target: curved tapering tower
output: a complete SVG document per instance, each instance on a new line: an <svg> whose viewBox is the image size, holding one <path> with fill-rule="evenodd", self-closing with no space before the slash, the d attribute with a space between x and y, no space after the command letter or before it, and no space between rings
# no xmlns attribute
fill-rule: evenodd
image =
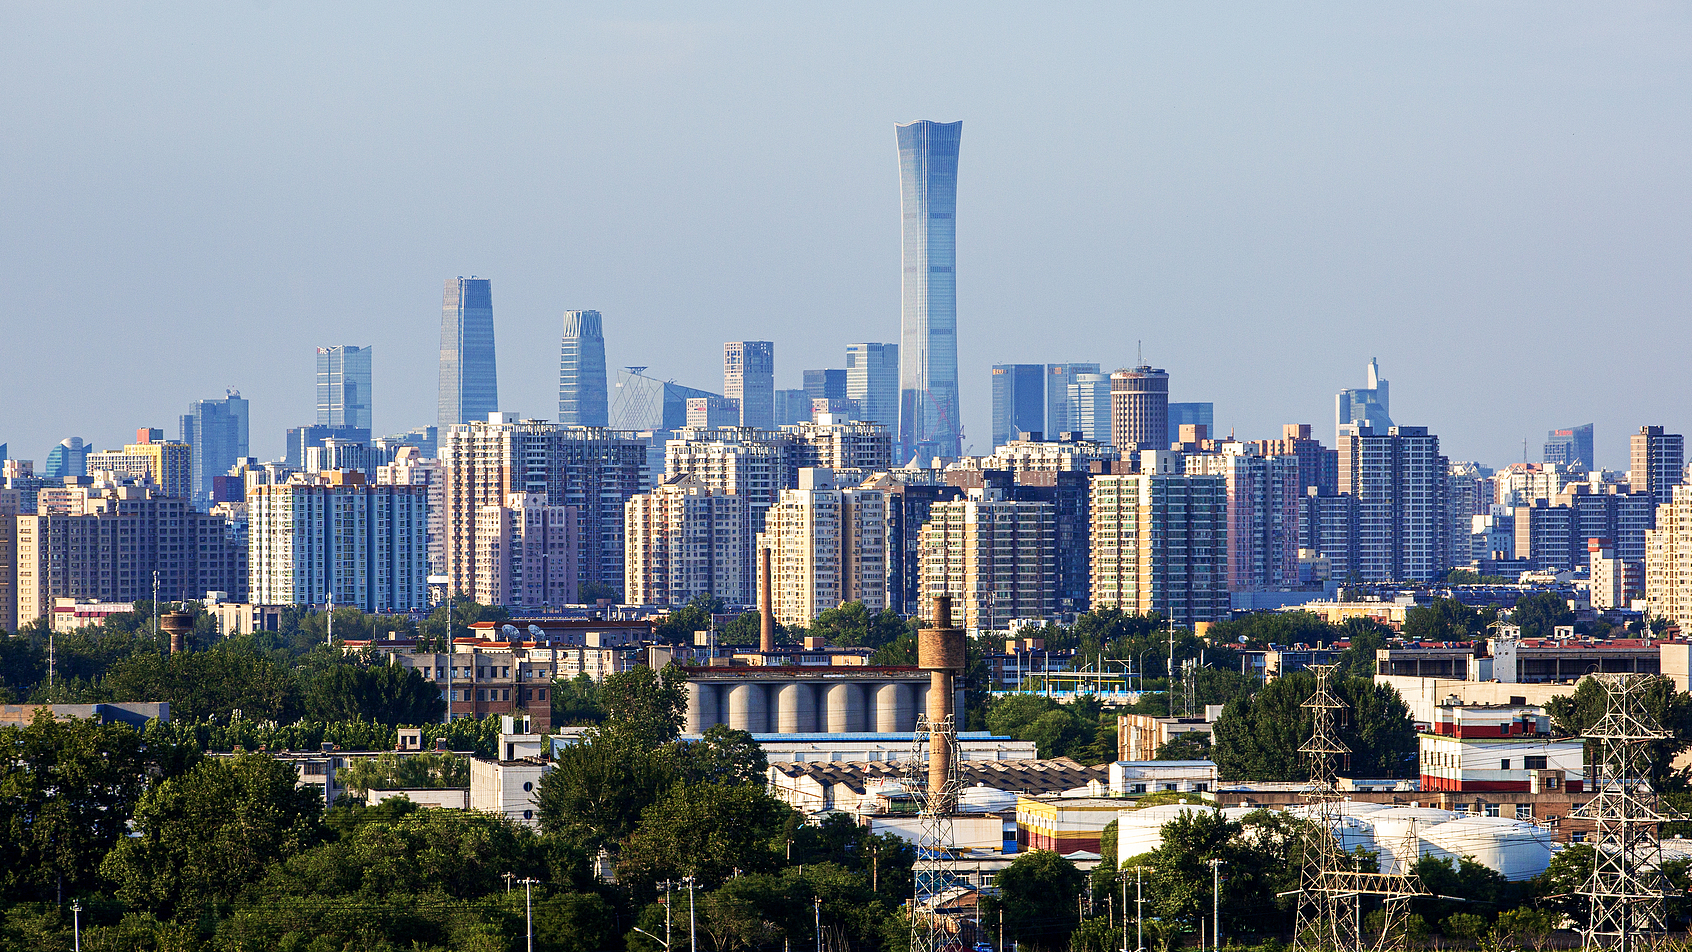
<svg viewBox="0 0 1692 952"><path fill-rule="evenodd" d="M599 427L608 427L608 384L601 316L597 310L573 310L564 312L560 362L559 422L564 424Z"/></svg>
<svg viewBox="0 0 1692 952"><path fill-rule="evenodd" d="M900 381L899 461L961 456L958 377L955 254L956 183L962 123L920 121L896 126L900 163L902 222L902 309Z"/></svg>

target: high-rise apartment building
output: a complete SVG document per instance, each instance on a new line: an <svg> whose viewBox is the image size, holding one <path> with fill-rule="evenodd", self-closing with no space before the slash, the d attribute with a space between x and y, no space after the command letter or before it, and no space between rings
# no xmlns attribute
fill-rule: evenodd
<svg viewBox="0 0 1692 952"><path fill-rule="evenodd" d="M474 586L471 597L480 603L531 609L555 608L577 603L578 518L572 507L549 504L544 493L515 492L508 495L502 505L485 506L477 511Z"/></svg>
<svg viewBox="0 0 1692 952"><path fill-rule="evenodd" d="M679 430L666 446L665 473L666 480L681 475L692 475L714 493L735 495L746 499L750 534L763 531L766 512L777 500L781 491L794 485L795 469L791 445L783 435L775 431L746 428L699 429L689 427Z"/></svg>
<svg viewBox="0 0 1692 952"><path fill-rule="evenodd" d="M1352 568L1363 581L1431 581L1449 566L1446 500L1447 459L1440 455L1438 438L1423 427L1395 426L1383 434L1364 424L1345 424L1341 429L1339 452L1339 489L1357 499L1357 542Z"/></svg>
<svg viewBox="0 0 1692 952"><path fill-rule="evenodd" d="M453 426L443 434L442 458L445 480L446 573L453 591L468 592L473 584L476 511L486 506L502 504L511 492L545 493L549 505L574 507L578 520L577 592L585 597L587 586L619 589L623 582L623 509L627 499L646 489L647 444L626 431L564 426L539 420L518 420L516 414L495 413L488 421Z"/></svg>
<svg viewBox="0 0 1692 952"><path fill-rule="evenodd" d="M46 511L16 517L17 610L19 623L26 623L49 612L56 597L84 597L113 602L153 599L156 572L158 598L173 601L203 598L207 591L226 591L234 601L247 601L248 555L234 546L228 519L195 511L186 498L166 496L154 486L99 479L89 486L66 489L80 497L70 506L76 514Z"/></svg>
<svg viewBox="0 0 1692 952"><path fill-rule="evenodd" d="M449 279L445 281L439 365L438 425L444 427L484 420L498 408L495 332L491 299L491 280L472 277Z"/></svg>
<svg viewBox="0 0 1692 952"><path fill-rule="evenodd" d="M1214 404L1207 402L1168 403L1168 443L1172 445L1180 442L1180 427L1188 425L1202 425L1208 433L1215 434L1214 411Z"/></svg>
<svg viewBox="0 0 1692 952"><path fill-rule="evenodd" d="M1053 506L1046 502L1010 501L996 488L969 489L966 498L931 505L929 521L921 530L922 601L927 604L934 596L951 595L955 618L967 628L988 631L1004 630L1015 620L1044 620L1056 612L1057 560Z"/></svg>
<svg viewBox="0 0 1692 952"><path fill-rule="evenodd" d="M306 468L311 449L322 449L330 439L349 444L354 443L363 445L370 441L370 429L357 427L337 427L315 425L290 428L286 431L284 461L290 469L301 470Z"/></svg>
<svg viewBox="0 0 1692 952"><path fill-rule="evenodd" d="M186 443L164 440L162 428L139 428L135 443L125 445L123 449L87 453L85 458L88 476L111 473L121 478L139 479L150 478L158 488L160 495L187 500L191 497L191 447Z"/></svg>
<svg viewBox="0 0 1692 952"><path fill-rule="evenodd" d="M1138 613L1156 612L1183 626L1227 619L1229 611L1227 537L1227 491L1225 478L1217 475L1187 475L1159 466L1157 471L1131 475L1096 476L1091 482L1091 609L1111 608Z"/></svg>
<svg viewBox="0 0 1692 952"><path fill-rule="evenodd" d="M1598 611L1624 610L1630 607L1635 599L1643 595L1645 583L1645 567L1643 562L1632 562L1619 558L1607 539L1595 538L1587 540L1591 606Z"/></svg>
<svg viewBox="0 0 1692 952"><path fill-rule="evenodd" d="M745 497L715 492L693 475L679 475L663 482L649 493L633 496L626 505L625 546L625 601L631 605L680 606L699 594L709 593L732 605L753 604L753 565L747 503Z"/></svg>
<svg viewBox="0 0 1692 952"><path fill-rule="evenodd" d="M1090 604L1089 546L1090 524L1090 481L1093 471L1110 469L1111 463L1092 461L1083 466L1072 466L1073 459L1052 460L1016 454L1017 447L1075 444L1021 444L1013 442L983 462L978 484L969 477L977 474L950 471L947 478L965 484L965 488L984 488L997 491L1002 498L1013 502L1035 502L1050 505L1053 514L1056 610L1061 613L1085 612ZM1105 443L1102 448L1111 452L1114 461L1114 448Z"/></svg>
<svg viewBox="0 0 1692 952"><path fill-rule="evenodd" d="M253 603L355 607L367 612L403 611L427 607L427 499L424 487L368 484L362 473L334 471L316 474L297 474L280 483L251 485L247 498L249 586Z"/></svg>
<svg viewBox="0 0 1692 952"><path fill-rule="evenodd" d="M831 470L808 467L798 472L798 489L783 490L779 501L768 512L764 530L757 535L756 549L770 551L772 608L776 622L791 626L806 626L821 612L852 602L860 602L873 614L886 607L886 514L884 494L878 489L838 487Z"/></svg>
<svg viewBox="0 0 1692 952"><path fill-rule="evenodd" d="M1146 366L1119 370L1111 374L1112 390L1112 441L1125 455L1139 449L1169 449L1168 404L1169 377L1165 371Z"/></svg>
<svg viewBox="0 0 1692 952"><path fill-rule="evenodd" d="M1669 487L1669 500L1659 505L1656 514L1656 528L1646 533L1645 586L1646 609L1650 616L1668 619L1683 631L1692 629L1692 485L1679 484Z"/></svg>
<svg viewBox="0 0 1692 952"><path fill-rule="evenodd" d="M865 488L879 489L884 493L888 529L886 555L887 563L888 606L902 614L921 615L921 529L928 521L934 503L962 498L964 491L962 487L940 482L936 470L900 470L875 474L861 485Z"/></svg>
<svg viewBox="0 0 1692 952"><path fill-rule="evenodd" d="M741 409L738 401L731 398L715 396L689 398L687 402L687 413L686 426L690 428L704 428L709 429L740 426Z"/></svg>
<svg viewBox="0 0 1692 952"><path fill-rule="evenodd" d="M444 466L438 458L426 454L418 447L408 445L399 447L391 462L375 467L375 481L377 485L402 485L423 487L426 500L426 552L430 575L446 575L445 486Z"/></svg>
<svg viewBox="0 0 1692 952"><path fill-rule="evenodd" d="M861 410L861 420L885 425L894 432L898 431L899 387L899 348L897 344L885 343L857 343L847 345L846 360L846 398L857 401Z"/></svg>
<svg viewBox="0 0 1692 952"><path fill-rule="evenodd" d="M902 242L899 461L960 456L962 448L957 348L956 234L956 187L962 123L920 121L896 126L900 166Z"/></svg>
<svg viewBox="0 0 1692 952"><path fill-rule="evenodd" d="M316 373L316 421L318 426L359 428L367 431L371 428L372 348L347 345L317 348Z"/></svg>
<svg viewBox="0 0 1692 952"><path fill-rule="evenodd" d="M1302 547L1329 561L1331 578L1343 582L1352 580L1355 574L1354 559L1357 551L1358 523L1356 498L1348 494L1322 494L1308 493L1302 501L1303 513L1301 519Z"/></svg>
<svg viewBox="0 0 1692 952"><path fill-rule="evenodd" d="M1367 386L1363 388L1342 390L1336 395L1336 435L1342 432L1342 428L1352 424L1369 426L1378 433L1384 433L1394 426L1389 414L1389 390L1388 381L1380 377L1377 359L1371 358L1367 368Z"/></svg>
<svg viewBox="0 0 1692 952"><path fill-rule="evenodd" d="M227 472L238 459L249 455L248 405L238 391L228 390L224 399L194 401L189 406L189 412L180 418L182 441L190 446L190 482L193 503L204 509L210 505L213 479Z"/></svg>
<svg viewBox="0 0 1692 952"><path fill-rule="evenodd" d="M1556 464L1582 471L1596 469L1593 434L1593 423L1584 425L1550 430L1543 448L1542 461L1546 464Z"/></svg>
<svg viewBox="0 0 1692 952"><path fill-rule="evenodd" d="M1083 374L1100 375L1100 365L1093 363L1045 364L1045 405L1043 431L1048 439L1057 439L1060 434L1079 430L1078 410L1071 390L1076 377ZM1101 442L1108 442L1108 418L1106 422L1107 437ZM1105 413L1108 417L1108 400Z"/></svg>
<svg viewBox="0 0 1692 952"><path fill-rule="evenodd" d="M559 422L568 425L604 427L609 425L609 392L601 314L595 310L573 310L564 312L560 362Z"/></svg>
<svg viewBox="0 0 1692 952"><path fill-rule="evenodd" d="M775 427L774 386L774 343L769 341L742 341L724 343L724 396L738 401L740 408L740 426L768 429Z"/></svg>
<svg viewBox="0 0 1692 952"><path fill-rule="evenodd" d="M1046 366L1041 364L1000 364L992 366L992 446L996 447L1020 438L1021 433L1046 434L1045 421L1047 406Z"/></svg>
<svg viewBox="0 0 1692 952"><path fill-rule="evenodd" d="M10 493L0 489L0 638L18 627L17 607L18 583L16 541L17 521L19 506Z"/></svg>
<svg viewBox="0 0 1692 952"><path fill-rule="evenodd" d="M1221 453L1185 455L1185 465L1188 475L1222 475L1227 498L1226 521L1228 588L1232 591L1259 591L1298 583L1298 556L1302 494L1300 490L1298 459L1292 455L1260 456L1248 443L1224 442Z"/></svg>
<svg viewBox="0 0 1692 952"><path fill-rule="evenodd" d="M53 447L46 459L41 475L49 479L61 479L66 476L80 476L87 473L86 459L90 449L80 437L70 437Z"/></svg>
<svg viewBox="0 0 1692 952"><path fill-rule="evenodd" d="M859 470L868 474L892 469L892 431L890 427L877 423L853 421L835 421L831 419L826 422L806 422L782 428L782 436L793 448L792 465L795 470L808 467L824 468L836 471Z"/></svg>
<svg viewBox="0 0 1692 952"><path fill-rule="evenodd" d="M1338 492L1338 450L1323 447L1320 442L1312 437L1312 426L1305 424L1284 424L1280 440L1249 441L1248 445L1252 446L1259 455L1266 456L1292 455L1299 461L1299 493L1304 496L1314 486L1318 495L1331 496Z"/></svg>
<svg viewBox="0 0 1692 952"><path fill-rule="evenodd" d="M1643 426L1630 439L1630 469L1629 478L1632 491L1649 493L1659 505L1670 503L1673 497L1673 487L1684 482L1684 435L1666 433L1662 426Z"/></svg>

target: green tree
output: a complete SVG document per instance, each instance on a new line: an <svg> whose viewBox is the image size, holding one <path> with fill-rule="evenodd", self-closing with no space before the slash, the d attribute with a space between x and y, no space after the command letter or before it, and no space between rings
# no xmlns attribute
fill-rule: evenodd
<svg viewBox="0 0 1692 952"><path fill-rule="evenodd" d="M117 896L131 907L168 919L198 913L204 905L227 902L247 883L261 878L268 866L312 847L321 837L321 802L316 791L298 786L295 768L260 753L227 758L207 758L183 776L171 778L141 796L134 813L135 836L123 839L102 862L101 874L116 884Z"/></svg>
<svg viewBox="0 0 1692 952"><path fill-rule="evenodd" d="M1523 638L1541 638L1552 637L1557 626L1570 626L1574 624L1574 614L1563 597L1553 592L1542 592L1519 599L1509 615L1510 623L1519 626Z"/></svg>
<svg viewBox="0 0 1692 952"><path fill-rule="evenodd" d="M466 758L451 754L429 752L400 756L390 751L373 758L361 758L354 761L352 766L340 769L338 780L346 787L362 794L371 789L419 789L464 788L469 786L469 762Z"/></svg>
<svg viewBox="0 0 1692 952"><path fill-rule="evenodd" d="M710 889L736 872L763 872L775 870L780 855L775 851L791 810L771 797L761 786L709 784L676 785L642 814L638 826L622 847L619 874L626 881L650 883L691 874Z"/></svg>
<svg viewBox="0 0 1692 952"><path fill-rule="evenodd" d="M1403 631L1406 639L1425 641L1467 641L1483 633L1492 620L1491 613L1472 608L1453 598L1437 598L1428 604L1415 607L1407 611Z"/></svg>
<svg viewBox="0 0 1692 952"><path fill-rule="evenodd" d="M112 665L99 687L104 699L123 701L169 701L173 716L192 719L213 716L227 718L237 709L248 717L291 721L297 706L296 686L288 669L259 653L250 641L222 643L210 650L167 655L148 651L138 651Z"/></svg>
<svg viewBox="0 0 1692 952"><path fill-rule="evenodd" d="M1291 672L1269 682L1252 697L1237 697L1226 705L1212 732L1213 751L1220 775L1226 779L1296 781L1308 779L1308 766L1299 749L1313 732L1309 712L1301 706L1314 693L1316 678L1308 672ZM1417 741L1407 707L1394 689L1362 679L1349 679L1332 685L1348 709L1339 726L1340 739L1352 752L1341 770L1354 776L1394 776L1411 766Z"/></svg>
<svg viewBox="0 0 1692 952"><path fill-rule="evenodd" d="M1673 762L1692 742L1692 695L1676 691L1672 681L1666 678L1655 678L1641 695L1645 710L1669 736L1648 746L1648 778L1656 790L1678 792L1687 789L1687 778L1673 767ZM1596 679L1582 678L1572 694L1551 698L1545 705L1556 732L1566 736L1582 736L1592 729L1604 715L1608 694ZM1593 745L1589 743L1585 759L1590 763L1594 756Z"/></svg>
<svg viewBox="0 0 1692 952"><path fill-rule="evenodd" d="M561 748L555 758L554 769L542 777L536 798L543 832L577 841L590 849L619 842L634 830L644 811L670 788L676 777L673 758L637 737L595 729L580 742Z"/></svg>
<svg viewBox="0 0 1692 952"><path fill-rule="evenodd" d="M726 785L765 784L768 764L762 749L748 732L732 729L721 723L707 729L698 742L673 745L678 777L686 784L710 783Z"/></svg>
<svg viewBox="0 0 1692 952"><path fill-rule="evenodd" d="M1175 761L1194 760L1209 760L1211 756L1211 739L1209 733L1204 731L1189 731L1177 735L1158 747L1155 756L1155 760L1171 760Z"/></svg>
<svg viewBox="0 0 1692 952"><path fill-rule="evenodd" d="M885 609L879 613L871 613L860 600L825 610L812 619L807 629L808 635L824 637L830 644L843 647L866 647L879 649L909 632L909 625L896 611Z"/></svg>
<svg viewBox="0 0 1692 952"><path fill-rule="evenodd" d="M598 724L604 721L606 713L599 700L599 686L589 674L582 673L569 680L558 679L553 682L551 700L553 726L584 726Z"/></svg>
<svg viewBox="0 0 1692 952"><path fill-rule="evenodd" d="M445 702L440 696L440 689L423 677L420 671L386 663L378 656L367 654L361 657L340 659L312 677L304 693L302 707L307 717L325 721L366 720L387 724L420 724L440 720L445 711Z"/></svg>
<svg viewBox="0 0 1692 952"><path fill-rule="evenodd" d="M661 672L642 666L606 677L599 691L599 700L607 713L606 730L625 735L651 746L668 742L677 736L684 721L687 704L686 677L679 667L668 664Z"/></svg>
<svg viewBox="0 0 1692 952"><path fill-rule="evenodd" d="M999 890L999 896L981 898L980 906L984 921L994 922L1002 910L1007 940L1014 939L1019 945L1038 950L1060 950L1066 947L1079 921L1077 901L1086 883L1086 876L1066 859L1052 851L1036 850L1021 854L1005 869L995 876L994 883Z"/></svg>
<svg viewBox="0 0 1692 952"><path fill-rule="evenodd" d="M105 854L123 838L127 821L147 782L147 768L157 762L143 743L142 734L125 724L101 725L91 720L58 720L41 711L28 727L0 727L0 746L8 755L0 760L0 903L74 896L94 886L96 868Z"/></svg>
<svg viewBox="0 0 1692 952"><path fill-rule="evenodd" d="M658 625L655 635L659 640L673 645L692 644L695 632L709 630L712 626L713 615L722 613L726 607L722 600L713 595L707 593L696 595L685 605L670 611Z"/></svg>

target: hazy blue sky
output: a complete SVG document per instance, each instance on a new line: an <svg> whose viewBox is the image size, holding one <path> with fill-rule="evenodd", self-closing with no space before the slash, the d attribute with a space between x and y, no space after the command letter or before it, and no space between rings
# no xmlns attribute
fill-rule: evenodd
<svg viewBox="0 0 1692 952"><path fill-rule="evenodd" d="M719 390L723 340L776 340L779 386L797 387L804 367L841 366L846 342L899 339L899 217L894 122L963 119L958 225L959 321L967 445L987 444L991 362L1134 361L1136 341L1172 376L1172 400L1214 400L1219 429L1257 438L1303 420L1332 442L1333 393L1362 383L1366 360L1379 356L1398 422L1432 427L1449 455L1497 465L1533 457L1550 426L1596 422L1600 465L1625 469L1626 434L1647 422L1692 430L1688 302L1692 295L1692 8L1682 4L1346 3L1007 5L128 4L0 3L0 253L4 260L0 441L40 463L53 442L74 434L111 447L148 424L174 435L188 401L236 387L251 401L254 453L278 456L284 428L313 420L314 346L341 343L375 346L374 427L384 433L433 422L442 279L473 274L493 279L503 409L554 418L561 311L603 311L609 362Z"/></svg>

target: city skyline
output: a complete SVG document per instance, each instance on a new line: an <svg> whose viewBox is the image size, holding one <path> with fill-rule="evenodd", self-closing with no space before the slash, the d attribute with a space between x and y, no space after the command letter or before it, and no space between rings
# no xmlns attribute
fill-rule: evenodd
<svg viewBox="0 0 1692 952"><path fill-rule="evenodd" d="M234 11L203 23L168 7L153 17L116 13L109 35L89 37L54 10L21 12L5 69L19 93L0 109L35 145L3 158L16 231L2 240L16 266L8 345L32 353L74 333L94 374L69 395L40 362L21 362L0 385L10 455L37 460L72 434L109 449L141 425L169 428L188 401L236 387L252 402L253 452L276 457L284 429L311 421L309 347L346 337L379 347L373 429L392 433L432 422L433 280L472 271L501 281L502 409L549 417L559 310L587 300L615 319L606 362L712 388L723 340L776 340L778 388L797 387L800 368L835 366L846 343L898 339L896 170L887 151L885 125L917 114L970 120L958 357L966 443L985 453L992 363L1091 360L1109 370L1137 364L1136 343L1175 379L1171 402L1214 402L1218 431L1266 438L1291 419L1327 430L1334 397L1373 355L1398 384L1392 416L1438 432L1447 455L1497 466L1537 456L1545 431L1574 419L1595 423L1597 465L1624 469L1629 434L1646 424L1687 431L1692 399L1672 386L1687 297L1684 153L1679 100L1659 90L1686 88L1692 28L1684 11L1624 12L1595 36L1587 13L1553 4L1530 36L1504 10L1429 10L1417 33L1367 10L1314 18L1235 9L1201 32L1173 12L1108 13L1082 35L1077 17L1018 27L1030 46L1016 64L988 54L1010 25L971 25L971 42L929 58L914 55L931 11L893 38L874 14L860 27L802 11L608 23L492 14L467 27L421 16L379 41L390 76L346 60L315 79L303 66L340 42L286 11ZM430 79L443 48L534 67L565 37L617 80L572 71L523 90L540 122L512 122L475 92L515 72L490 65L463 91ZM742 49L803 36L789 89L772 89ZM288 124L299 90L330 82L348 93L304 124ZM277 49L246 70L201 52L213 30L238 49ZM116 368L167 361L178 373L137 389ZM418 194L457 194L456 229L442 229ZM738 133L753 119L792 133L752 150ZM439 146L439 115L465 115L471 133ZM158 99L125 96L123 76L154 75ZM1473 389L1530 394L1473 412ZM163 171L145 192L125 185L135 163ZM116 321L167 330L135 338L109 332ZM1629 387L1546 386L1547 381L1628 380ZM276 166L277 154L314 165L308 179ZM557 146L586 134L608 144L597 151ZM381 101L382 136L357 129ZM239 346L223 346L230 315L240 315ZM657 93L680 84L698 91L672 104ZM218 90L243 97L243 110L221 109ZM1629 334L1603 334L1600 323L1621 318ZM149 221L149 241L130 238L134 220Z"/></svg>

